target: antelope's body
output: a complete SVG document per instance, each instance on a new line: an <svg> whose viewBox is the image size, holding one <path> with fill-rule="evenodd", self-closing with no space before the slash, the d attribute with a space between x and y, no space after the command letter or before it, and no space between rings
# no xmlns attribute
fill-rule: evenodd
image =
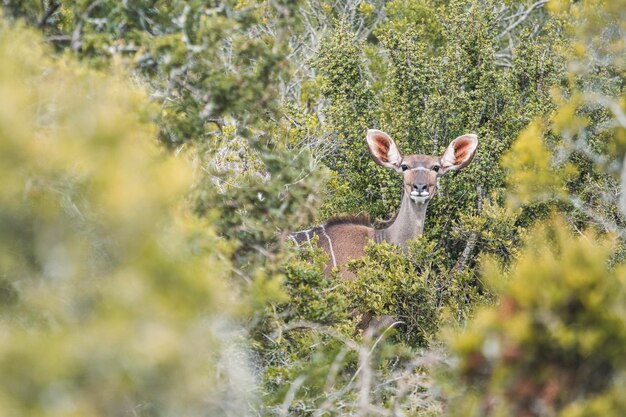
<svg viewBox="0 0 626 417"><path fill-rule="evenodd" d="M368 218L364 217L338 217L330 220L320 226L291 234L290 237L298 246L307 245L313 245L314 237L318 236L317 245L329 254L329 262L325 268L325 273L329 275L333 268L340 267L346 263L351 259L357 259L364 255L365 247L369 240L375 240L376 230L371 226ZM348 271L342 270L342 275L346 278L351 276Z"/></svg>
<svg viewBox="0 0 626 417"><path fill-rule="evenodd" d="M336 267L341 268L341 273L344 278L351 278L352 274L341 267L351 259L358 259L364 255L365 247L370 239L378 243L384 241L398 245L405 250L408 241L416 238L423 233L427 206L431 198L435 195L438 185L438 178L450 171L458 170L468 165L474 157L478 142L476 135L467 135L461 136L452 141L442 156L416 155L402 156L393 140L384 132L372 129L367 132L366 140L371 157L378 164L394 170L403 175L403 195L399 213L383 228L374 228L366 217L340 217L331 219L320 226L291 234L290 238L299 246L305 244L312 245L314 236L318 236L317 244L329 254L329 262L324 270L328 274Z"/></svg>

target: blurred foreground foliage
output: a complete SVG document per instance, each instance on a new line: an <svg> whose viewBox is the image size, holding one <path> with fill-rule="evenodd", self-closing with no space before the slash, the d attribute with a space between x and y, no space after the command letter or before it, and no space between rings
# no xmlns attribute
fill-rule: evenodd
<svg viewBox="0 0 626 417"><path fill-rule="evenodd" d="M372 1L207 1L9 0L2 3L5 16L0 53L0 132L2 188L0 250L2 321L0 415L377 415L616 416L624 414L624 266L625 201L620 180L625 145L624 90L625 1L376 0ZM377 219L389 217L399 205L399 178L370 161L362 136L372 126L389 132L404 153L440 154L452 138L471 131L481 138L477 157L465 170L443 177L437 198L430 203L425 234L404 253L391 245L369 245L366 257L349 265L356 278L347 282L322 273L328 257L308 246L297 250L284 242L288 233L341 213L367 212ZM389 315L398 321L382 333L356 331L362 313L376 318ZM21 25L37 26L50 50Z"/></svg>
<svg viewBox="0 0 626 417"><path fill-rule="evenodd" d="M563 416L586 415L624 415L626 404L620 394L626 375L625 347L626 343L626 271L623 266L609 269L609 258L615 250L615 242L591 234L574 238L561 220L554 220L538 228L529 236L526 248L513 268L507 281L502 281L502 271L493 264L485 270L485 279L499 286L503 295L498 306L480 311L463 335L455 337L453 348L460 358L458 368L469 387L459 404L452 404L452 415L465 416L484 415L505 416L516 415L525 416L558 415ZM600 401L605 401L605 410L597 414L593 411Z"/></svg>
<svg viewBox="0 0 626 417"><path fill-rule="evenodd" d="M191 185L192 171L184 159L165 156L154 143L155 127L150 121L154 111L143 91L125 80L121 71L108 75L88 69L69 58L52 59L38 37L22 28L10 28L2 21L0 27L0 173L3 179L0 194L0 415L8 416L237 415L245 413L249 394L244 388L253 386L245 352L236 348L239 334L233 322L232 293L223 279L229 266L215 254L229 250L218 242L208 223L186 214L180 203Z"/></svg>

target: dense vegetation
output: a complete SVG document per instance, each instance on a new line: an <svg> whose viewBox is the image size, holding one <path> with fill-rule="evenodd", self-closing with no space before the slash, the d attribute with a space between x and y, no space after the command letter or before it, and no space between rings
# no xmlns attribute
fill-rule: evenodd
<svg viewBox="0 0 626 417"><path fill-rule="evenodd" d="M621 416L626 414L626 249L626 198L622 193L626 131L626 1L382 0L217 1L5 0L0 8L0 366L0 416L390 415L395 416ZM477 156L468 168L442 178L438 195L429 205L425 234L404 250L389 244L369 244L366 256L348 265L357 278L349 282L322 272L328 258L322 251L286 243L288 233L345 213L367 213L378 221L391 217L400 204L400 178L374 164L367 154L364 137L368 127L388 131L404 153L441 154L452 138L473 131L481 140ZM395 317L399 322L381 334L357 330L358 312Z"/></svg>

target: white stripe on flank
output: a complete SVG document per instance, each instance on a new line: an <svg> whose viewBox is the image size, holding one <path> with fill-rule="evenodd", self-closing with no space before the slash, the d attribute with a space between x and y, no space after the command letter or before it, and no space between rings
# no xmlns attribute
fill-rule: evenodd
<svg viewBox="0 0 626 417"><path fill-rule="evenodd" d="M299 245L294 235L292 234L290 235L289 236L289 237L292 241L293 239L294 244L298 247L299 247Z"/></svg>
<svg viewBox="0 0 626 417"><path fill-rule="evenodd" d="M308 242L311 249L313 248L311 242L309 234L309 231L312 229L307 229L309 230L304 231L306 235L307 239Z"/></svg>
<svg viewBox="0 0 626 417"><path fill-rule="evenodd" d="M331 255L333 263L333 267L336 267L337 265L333 247L332 244L332 242L328 234L326 233L324 224L321 226L322 232L327 239L329 244L329 248Z"/></svg>

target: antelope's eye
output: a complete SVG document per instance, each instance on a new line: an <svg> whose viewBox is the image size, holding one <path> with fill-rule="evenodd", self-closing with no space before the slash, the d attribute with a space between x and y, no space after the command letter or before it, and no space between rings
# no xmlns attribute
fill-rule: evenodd
<svg viewBox="0 0 626 417"><path fill-rule="evenodd" d="M405 164L401 164L401 167L402 171L405 171L409 169L409 167Z"/></svg>
<svg viewBox="0 0 626 417"><path fill-rule="evenodd" d="M440 170L440 166L439 165L435 165L432 167L432 171L433 169L436 173L437 172Z"/></svg>

